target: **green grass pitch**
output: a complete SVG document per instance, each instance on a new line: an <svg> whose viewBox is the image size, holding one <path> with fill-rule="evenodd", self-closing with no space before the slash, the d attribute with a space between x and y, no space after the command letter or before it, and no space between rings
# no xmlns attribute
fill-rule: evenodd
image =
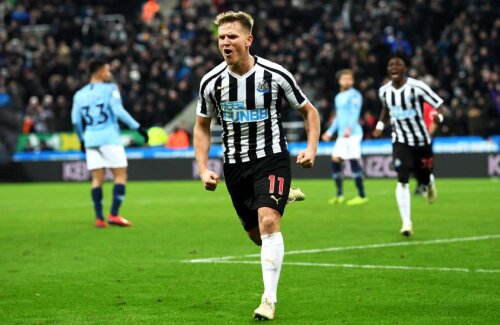
<svg viewBox="0 0 500 325"><path fill-rule="evenodd" d="M0 184L0 324L253 324L252 313L259 303L262 288L260 264L253 264L258 258L241 256L260 253L244 233L234 212L224 183L213 193L204 191L200 182L131 182L127 188L127 197L121 213L135 223L132 228L94 229L89 184ZM400 221L394 196L396 180L366 180L366 186L370 201L366 206L330 206L326 203L333 190L332 181L296 180L294 185L302 188L307 196L307 200L288 206L282 226L286 251L299 251L286 256L279 287L276 324L499 324L500 317L500 182L493 180L440 180L438 184L438 202L430 207L422 197L411 197L415 236L408 240L399 235ZM226 263L187 263L182 261L236 255ZM109 209L111 184L105 186L105 210ZM355 194L352 181L346 180L346 196ZM341 247L337 250L321 251L330 247ZM319 249L315 252L303 252L310 249Z"/></svg>

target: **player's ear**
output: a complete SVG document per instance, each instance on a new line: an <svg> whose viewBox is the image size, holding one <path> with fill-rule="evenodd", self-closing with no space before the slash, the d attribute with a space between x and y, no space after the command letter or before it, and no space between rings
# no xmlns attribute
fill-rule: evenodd
<svg viewBox="0 0 500 325"><path fill-rule="evenodd" d="M253 41L253 35L251 34L250 33L247 37L245 45L246 47L250 47L252 45Z"/></svg>

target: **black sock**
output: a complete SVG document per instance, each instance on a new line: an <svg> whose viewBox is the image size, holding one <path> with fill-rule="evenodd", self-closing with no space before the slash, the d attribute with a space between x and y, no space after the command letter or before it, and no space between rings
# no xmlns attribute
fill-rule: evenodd
<svg viewBox="0 0 500 325"><path fill-rule="evenodd" d="M102 188L100 187L95 187L97 188L92 188L91 192L91 196L93 201L96 217L97 218L103 220L104 220L103 214L102 211L102 201L103 197Z"/></svg>
<svg viewBox="0 0 500 325"><path fill-rule="evenodd" d="M332 169L333 171L332 176L335 182L337 190L337 197L343 196L343 182L342 167L342 163L333 161L332 164Z"/></svg>
<svg viewBox="0 0 500 325"><path fill-rule="evenodd" d="M350 160L352 175L354 179L356 187L357 187L359 196L364 199L365 195L364 186L363 181L364 177L362 169L359 160Z"/></svg>
<svg viewBox="0 0 500 325"><path fill-rule="evenodd" d="M116 216L120 215L119 214L119 209L124 199L125 193L125 184L115 184L114 188L113 189L113 200L111 210L111 215Z"/></svg>

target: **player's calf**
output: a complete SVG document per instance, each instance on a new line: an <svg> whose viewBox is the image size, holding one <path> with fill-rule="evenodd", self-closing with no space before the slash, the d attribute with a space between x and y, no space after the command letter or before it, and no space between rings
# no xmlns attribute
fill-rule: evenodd
<svg viewBox="0 0 500 325"><path fill-rule="evenodd" d="M261 235L259 229L259 227L256 227L248 231L247 232L247 233L250 239L258 246L262 246L262 242Z"/></svg>

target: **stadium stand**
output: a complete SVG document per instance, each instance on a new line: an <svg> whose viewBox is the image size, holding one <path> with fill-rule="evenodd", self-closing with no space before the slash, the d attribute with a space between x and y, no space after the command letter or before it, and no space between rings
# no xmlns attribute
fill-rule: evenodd
<svg viewBox="0 0 500 325"><path fill-rule="evenodd" d="M163 15L155 8L145 16L141 9L146 1L87 1L31 0L27 1L4 1L0 6L0 110L9 110L24 117L23 132L71 131L69 115L73 93L86 81L86 59L101 57L110 61L124 97L125 106L140 123L148 126L165 125L196 97L201 76L221 61L214 37L213 16L227 8L246 10L256 18L255 37L252 53L281 63L294 74L308 96L318 105L325 126L331 114L331 101L336 90L335 72L342 68L350 67L357 73L358 88L364 93L363 122L367 132L374 128L379 108L376 90L384 81L386 56L392 51L403 50L412 57L410 75L419 76L440 93L449 108L446 121L437 132L441 135L481 135L500 134L500 79L499 7L491 0L469 2L456 0L376 1L304 0L246 1L180 1L175 9ZM300 119L294 112L286 109L285 121L294 121Z"/></svg>

